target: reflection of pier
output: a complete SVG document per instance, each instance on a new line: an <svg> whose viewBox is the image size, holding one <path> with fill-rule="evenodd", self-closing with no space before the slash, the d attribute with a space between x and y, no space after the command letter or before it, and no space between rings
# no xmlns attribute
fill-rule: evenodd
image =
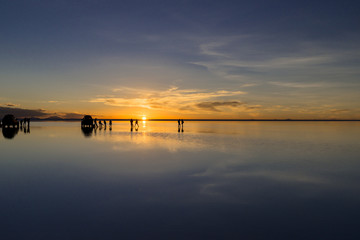
<svg viewBox="0 0 360 240"><path fill-rule="evenodd" d="M95 127L97 127L96 119L95 122L92 117L89 115L85 115L81 121L81 129L85 137L90 137L92 134Z"/></svg>
<svg viewBox="0 0 360 240"><path fill-rule="evenodd" d="M30 132L30 126L26 124L27 125L20 125L20 127L2 127L2 133L4 138L9 139L13 139L19 132L23 132L25 134L29 134Z"/></svg>
<svg viewBox="0 0 360 240"><path fill-rule="evenodd" d="M3 127L2 130L3 137L7 139L12 139L16 136L14 135L17 135L19 131L19 128L11 128Z"/></svg>
<svg viewBox="0 0 360 240"><path fill-rule="evenodd" d="M89 115L85 115L81 121L81 130L85 137L91 137L94 132L96 136L96 130L102 130L102 129L106 130L107 128L106 120L97 120L96 118L94 119ZM109 120L109 129L111 132L112 128L112 122L113 121Z"/></svg>
<svg viewBox="0 0 360 240"><path fill-rule="evenodd" d="M89 137L92 136L93 132L95 127L81 127L82 133L83 133L85 137Z"/></svg>
<svg viewBox="0 0 360 240"><path fill-rule="evenodd" d="M101 132L99 133L104 132L104 134L107 128L105 126L104 128L102 124L99 124L99 126L89 127L81 127L81 130L85 137L90 137L94 134L96 136L98 130ZM111 125L109 128L110 134L112 130L112 129ZM104 131L101 131L102 130Z"/></svg>
<svg viewBox="0 0 360 240"><path fill-rule="evenodd" d="M3 117L1 121L0 126L2 129L2 133L4 138L8 139L12 139L17 135L19 131L23 131L25 134L30 133L30 118L24 118L24 119L19 121L19 120L15 118L15 116L11 114L8 114Z"/></svg>

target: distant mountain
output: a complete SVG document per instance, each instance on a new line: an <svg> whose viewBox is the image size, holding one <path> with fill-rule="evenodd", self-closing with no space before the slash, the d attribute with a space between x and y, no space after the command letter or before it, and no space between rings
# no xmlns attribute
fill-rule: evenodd
<svg viewBox="0 0 360 240"><path fill-rule="evenodd" d="M58 116L51 116L43 119L41 120L45 120L58 121L60 121L64 120L64 119Z"/></svg>

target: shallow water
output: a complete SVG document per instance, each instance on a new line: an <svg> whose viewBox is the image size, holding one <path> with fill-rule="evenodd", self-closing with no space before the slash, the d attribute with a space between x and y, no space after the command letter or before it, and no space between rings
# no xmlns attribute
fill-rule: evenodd
<svg viewBox="0 0 360 240"><path fill-rule="evenodd" d="M0 137L0 219L2 239L359 239L360 235L358 228L360 216L360 122L184 122L184 132L178 131L176 122L149 122L141 122L138 131L131 132L128 122L114 122L113 127L84 133L77 122L32 122L30 132L19 131L12 139Z"/></svg>

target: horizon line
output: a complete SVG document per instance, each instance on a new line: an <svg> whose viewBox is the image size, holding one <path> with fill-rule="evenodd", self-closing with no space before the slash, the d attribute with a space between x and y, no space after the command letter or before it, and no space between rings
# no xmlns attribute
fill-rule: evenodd
<svg viewBox="0 0 360 240"><path fill-rule="evenodd" d="M210 119L212 118L207 119L201 118L202 119L191 118L187 119L183 118L179 118L185 121L360 121L360 119L289 119L291 118L283 119L275 119L277 118L271 119ZM81 121L81 118L59 118L55 119L47 118L42 119L40 118L31 118L32 121ZM173 118L148 119L145 120L133 118L133 120L146 121L178 121L178 119ZM130 121L131 118L119 118L115 119L109 118L100 118L96 120L117 121Z"/></svg>

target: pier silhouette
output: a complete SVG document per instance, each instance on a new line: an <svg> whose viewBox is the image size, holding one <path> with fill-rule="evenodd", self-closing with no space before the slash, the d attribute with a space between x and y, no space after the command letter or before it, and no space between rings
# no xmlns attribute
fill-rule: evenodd
<svg viewBox="0 0 360 240"><path fill-rule="evenodd" d="M11 114L6 114L2 119L0 123L0 127L2 128L2 134L4 138L9 139L13 139L19 132L20 131L26 134L30 133L30 118L23 118L22 120L18 120L15 116Z"/></svg>

